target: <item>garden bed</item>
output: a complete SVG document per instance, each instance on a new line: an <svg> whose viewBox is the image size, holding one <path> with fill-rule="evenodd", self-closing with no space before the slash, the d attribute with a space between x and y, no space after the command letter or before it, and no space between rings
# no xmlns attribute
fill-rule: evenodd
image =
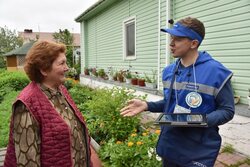
<svg viewBox="0 0 250 167"><path fill-rule="evenodd" d="M65 84L69 89L70 93L78 107L85 117L90 134L98 143L102 147L99 151L99 155L105 166L138 166L136 167L158 166L155 164L160 164L159 158L156 156L154 148L157 140L159 131L150 133L151 129L145 129L141 128L141 121L140 117L122 117L120 114L120 109L125 106L127 101L133 98L138 98L145 99L147 96L138 95L140 96L134 95L135 91L124 88L115 87L111 89L93 89L86 86L82 86L73 80L68 79ZM23 89L29 82L24 73L20 74L4 72L0 74L1 100L0 114L1 136L0 145L2 148L7 146L9 131L9 123L11 112L11 106L19 91Z"/></svg>

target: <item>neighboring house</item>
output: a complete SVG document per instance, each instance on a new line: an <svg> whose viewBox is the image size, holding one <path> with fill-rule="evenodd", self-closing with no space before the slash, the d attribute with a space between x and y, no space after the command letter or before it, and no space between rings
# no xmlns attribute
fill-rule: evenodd
<svg viewBox="0 0 250 167"><path fill-rule="evenodd" d="M81 59L82 67L94 67L107 69L109 65L116 69L128 69L130 64L132 67L131 71L136 71L142 74L145 72L149 74L152 69L157 69L158 73L158 89L161 90L161 72L166 65L173 61L168 48L169 42L169 35L160 32L160 28L172 26L168 22L169 19L177 20L189 16L196 17L205 23L206 31L206 36L199 50L207 50L213 57L221 62L234 73L232 80L235 93L241 96L241 103L247 104L248 89L250 88L250 30L250 0L194 0L190 1L184 0L100 0L75 19L75 20L81 24Z"/></svg>
<svg viewBox="0 0 250 167"><path fill-rule="evenodd" d="M54 41L55 43L55 39L53 38L53 34L55 33L47 32L34 32L30 29L25 29L24 32L18 32L18 36L22 38L24 42L23 46L22 46L19 48L13 50L3 55L5 57L6 57L7 66L7 70L10 71L23 71L23 67L25 59L25 57L28 51L32 46L34 42L35 41L39 41L43 40ZM80 34L78 33L73 33L73 37L74 39L73 44L74 48L73 53L74 62L76 63L79 61L80 53Z"/></svg>
<svg viewBox="0 0 250 167"><path fill-rule="evenodd" d="M31 41L31 42L26 43L22 46L19 48L13 50L3 55L4 56L6 57L7 69L9 71L23 71L23 66L25 61L25 57L30 48L33 46L34 42L35 41Z"/></svg>
<svg viewBox="0 0 250 167"><path fill-rule="evenodd" d="M18 32L18 36L22 38L24 41L24 43L36 40L40 41L41 40L55 41L54 37L53 36L54 33L50 32L33 32L33 30L31 29L25 29L24 32ZM73 46L78 48L79 46L80 48L80 34L78 33L72 33L73 35L74 40L73 42Z"/></svg>
<svg viewBox="0 0 250 167"><path fill-rule="evenodd" d="M39 40L37 41L43 40L54 41L55 43L55 40L53 36L54 33L50 32L33 32L33 30L31 29L25 29L24 32L18 32L18 36L22 38L24 41L24 43L35 40ZM73 52L73 57L75 61L75 64L78 60L80 55L80 50L79 52L80 46L80 34L78 33L72 33L74 41L73 40L73 45L74 49Z"/></svg>

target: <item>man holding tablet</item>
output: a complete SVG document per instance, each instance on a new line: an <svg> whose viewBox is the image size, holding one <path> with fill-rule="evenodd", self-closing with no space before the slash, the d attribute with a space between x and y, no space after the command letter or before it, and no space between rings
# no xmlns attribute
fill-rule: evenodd
<svg viewBox="0 0 250 167"><path fill-rule="evenodd" d="M155 122L161 123L161 133L157 145L157 154L163 158L163 167L193 167L197 166L204 167L213 167L221 145L221 138L218 132L218 126L224 124L232 119L234 115L234 100L230 80L232 76L232 72L225 68L222 64L215 60L205 51L197 51L205 35L205 28L202 22L195 18L188 17L178 21L171 29L162 29L160 30L171 35L170 49L174 58L177 58L176 62L168 66L163 70L162 79L163 85L164 99L156 102L147 102L136 99L129 101L127 106L121 110L121 115L126 116L132 116L144 111L159 112L165 114ZM180 122L189 122L199 117L205 118L201 120L205 126L187 126L183 125L179 126L173 125L166 123L171 114L178 116L185 114L189 115L196 114L201 116L192 117Z"/></svg>

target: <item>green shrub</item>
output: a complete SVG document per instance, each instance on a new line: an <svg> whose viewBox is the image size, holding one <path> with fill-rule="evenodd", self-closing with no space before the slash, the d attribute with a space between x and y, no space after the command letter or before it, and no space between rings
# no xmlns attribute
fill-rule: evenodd
<svg viewBox="0 0 250 167"><path fill-rule="evenodd" d="M120 110L128 100L134 98L133 92L129 92L128 90L124 89L116 88L111 89L104 89L96 90L95 96L92 97L92 100L88 100L85 104L79 106L84 115L88 124L88 128L92 137L99 143L101 144L105 141L107 141L113 138L115 140L125 140L131 132L134 129L138 128L139 124L139 117L122 117L120 114ZM81 109L84 105L84 111Z"/></svg>
<svg viewBox="0 0 250 167"><path fill-rule="evenodd" d="M8 71L1 73L0 76L0 89L3 89L5 87L9 87L16 91L22 90L25 86L27 86L30 81L29 80L25 73L21 72L6 72Z"/></svg>
<svg viewBox="0 0 250 167"><path fill-rule="evenodd" d="M74 86L73 80L69 79L68 79L64 82L64 86L69 90Z"/></svg>
<svg viewBox="0 0 250 167"><path fill-rule="evenodd" d="M153 134L146 132L142 133L138 133L140 134L134 133L130 135L130 136L127 140L123 142L119 141L111 140L109 142L102 146L99 152L100 157L104 163L104 167L154 167L161 166L161 158L157 156L155 149L156 141L157 143L158 136L157 134Z"/></svg>
<svg viewBox="0 0 250 167"><path fill-rule="evenodd" d="M6 86L8 87L4 87L0 89L0 103L4 100L4 96L8 93L14 90L13 89L13 88Z"/></svg>
<svg viewBox="0 0 250 167"><path fill-rule="evenodd" d="M3 57L4 56L0 55L0 69L6 69L6 62Z"/></svg>
<svg viewBox="0 0 250 167"><path fill-rule="evenodd" d="M12 106L12 104L14 101L19 92L13 91L9 92L4 96L4 100L0 104L0 138L0 148L5 147L7 146L8 142L9 132L9 128L10 118L12 111L11 112Z"/></svg>
<svg viewBox="0 0 250 167"><path fill-rule="evenodd" d="M86 86L83 86L78 84L76 85L69 90L70 93L74 101L77 105L79 105L86 102L86 101L91 100L93 95L94 95L94 91L90 88Z"/></svg>

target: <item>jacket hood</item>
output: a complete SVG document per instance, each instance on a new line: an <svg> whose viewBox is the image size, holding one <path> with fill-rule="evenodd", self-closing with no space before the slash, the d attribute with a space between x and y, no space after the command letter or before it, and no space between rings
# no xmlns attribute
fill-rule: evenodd
<svg viewBox="0 0 250 167"><path fill-rule="evenodd" d="M213 60L210 54L209 54L205 51L201 51L200 50L199 55L196 61L195 65L198 65L208 61Z"/></svg>

